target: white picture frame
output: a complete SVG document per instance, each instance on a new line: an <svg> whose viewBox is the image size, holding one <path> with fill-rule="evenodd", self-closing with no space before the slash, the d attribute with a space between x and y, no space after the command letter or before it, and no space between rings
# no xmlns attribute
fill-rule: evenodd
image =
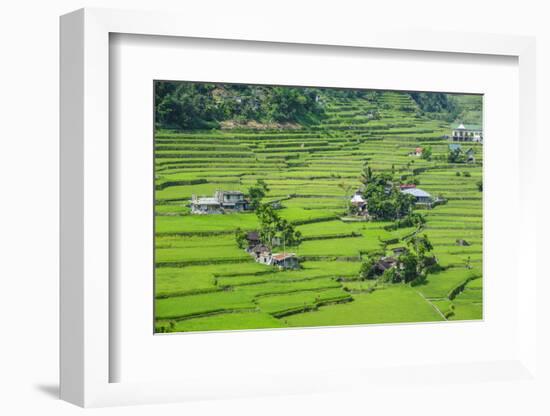
<svg viewBox="0 0 550 416"><path fill-rule="evenodd" d="M205 27L201 20L173 14L99 9L83 9L61 17L61 350L61 398L82 407L178 401L225 397L247 397L256 395L314 393L354 388L388 382L398 377L406 383L433 382L441 372L452 372L455 378L474 383L484 379L537 380L536 296L537 276L535 261L525 261L535 255L525 242L535 241L536 217L527 209L535 196L534 184L529 180L535 170L536 115L535 40L529 37L459 33L433 33L429 31L387 31L371 28L352 28L332 35L312 25L306 30L290 27L281 32L277 26L267 25L236 34L230 22ZM336 47L372 48L390 50L427 51L439 53L501 55L517 58L519 69L519 127L520 203L518 209L520 220L517 246L518 260L523 266L525 284L517 292L518 340L517 354L506 360L465 363L444 362L438 365L419 365L413 369L336 369L324 370L329 377L319 379L319 373L299 374L280 373L261 380L234 380L223 374L216 380L195 377L180 381L112 382L110 366L118 358L110 347L110 313L111 303L109 278L113 262L110 251L110 172L113 168L109 146L110 127L109 120L109 36L117 33L128 34L308 45L330 45Z"/></svg>

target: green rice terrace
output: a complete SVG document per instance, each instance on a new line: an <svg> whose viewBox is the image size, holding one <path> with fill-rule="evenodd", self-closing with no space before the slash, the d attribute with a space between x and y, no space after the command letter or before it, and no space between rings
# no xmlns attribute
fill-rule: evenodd
<svg viewBox="0 0 550 416"><path fill-rule="evenodd" d="M454 157L449 147L457 122L481 124L481 96L453 96L457 107L451 120L441 117L441 112L422 109L422 103L409 93L390 92L353 96L339 96L320 89L318 100L323 112L322 116L300 118L288 123L263 123L224 122L217 126L200 126L182 130L158 128L155 135L155 229L155 332L174 332L442 321L482 319L482 140L459 143L461 155L469 151L468 157ZM247 251L246 241L240 247L237 236L261 233L260 217L251 208L220 213L192 213L192 202L198 198L212 199L216 192L241 191L250 204L250 189L263 183L262 205L272 207L276 216L288 225L297 241L288 243L269 239L268 247L275 253L293 253L299 267L286 267L286 263L264 264ZM397 189L423 189L436 203L414 203L414 212L424 219L411 223L359 213L349 202L357 190L360 195L367 181L362 179L366 166ZM436 264L425 268L421 279L396 281L395 274L407 265L394 259L395 249L412 247L411 242L421 236L428 240L430 257ZM375 273L376 268L385 261L393 267L392 272ZM366 198L365 210L371 210L371 202Z"/></svg>

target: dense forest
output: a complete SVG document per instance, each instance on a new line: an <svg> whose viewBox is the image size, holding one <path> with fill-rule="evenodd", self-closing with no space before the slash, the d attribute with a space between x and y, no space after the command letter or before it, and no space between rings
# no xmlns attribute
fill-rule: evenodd
<svg viewBox="0 0 550 416"><path fill-rule="evenodd" d="M259 122L298 122L305 119L322 115L323 109L318 100L318 90L309 88L272 87L232 84L214 84L179 82L155 82L155 101L157 118L156 123L157 127L171 129L190 129L213 128L219 127L219 122L227 120L243 121L248 120L255 120Z"/></svg>
<svg viewBox="0 0 550 416"><path fill-rule="evenodd" d="M220 128L221 123L228 121L239 123L254 121L261 123L296 123L301 125L314 124L324 117L323 97L345 99L363 98L376 102L379 92L366 90L355 90L289 87L234 84L223 84L165 81L155 81L155 124L157 129L179 130L210 129ZM403 110L413 111L431 118L452 121L456 120L464 110L460 102L451 95L442 93L414 93L409 93L418 106Z"/></svg>
<svg viewBox="0 0 550 416"><path fill-rule="evenodd" d="M423 113L429 113L432 118L442 119L446 121L454 121L458 116L460 114L461 108L451 95L442 93L424 93L414 92L409 94L417 104Z"/></svg>

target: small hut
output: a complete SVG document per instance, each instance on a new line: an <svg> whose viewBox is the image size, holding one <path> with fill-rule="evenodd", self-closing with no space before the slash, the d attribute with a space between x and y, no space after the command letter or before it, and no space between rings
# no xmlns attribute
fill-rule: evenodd
<svg viewBox="0 0 550 416"><path fill-rule="evenodd" d="M367 203L363 197L360 191L357 191L350 200L350 204L354 207L358 215L366 215L368 214Z"/></svg>
<svg viewBox="0 0 550 416"><path fill-rule="evenodd" d="M248 247L251 248L252 248L256 246L261 243L259 233L257 232L248 232L246 235L246 239L248 243Z"/></svg>
<svg viewBox="0 0 550 416"><path fill-rule="evenodd" d="M266 259L270 257L271 253L270 254L270 249L266 246L262 244L257 244L257 245L249 249L248 252L253 256L255 260L259 262L266 263ZM259 261L261 257L264 261Z"/></svg>
<svg viewBox="0 0 550 416"><path fill-rule="evenodd" d="M299 269L299 263L298 259L294 253L279 253L271 255L271 264L275 266L281 267L287 269Z"/></svg>

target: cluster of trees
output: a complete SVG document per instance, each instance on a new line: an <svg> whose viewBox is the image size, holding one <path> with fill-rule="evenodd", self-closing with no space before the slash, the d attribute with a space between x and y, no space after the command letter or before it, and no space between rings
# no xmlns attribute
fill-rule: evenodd
<svg viewBox="0 0 550 416"><path fill-rule="evenodd" d="M261 202L269 190L268 186L264 180L258 179L255 184L248 189L248 195L250 200L251 206L254 210L260 225L259 234L261 242L271 249L275 239L279 239L285 246L295 246L300 244L302 236L289 221L280 217L273 206L269 203L265 204ZM245 248L247 243L246 237L247 233L241 229L237 229L235 235L236 241L239 248Z"/></svg>
<svg viewBox="0 0 550 416"><path fill-rule="evenodd" d="M456 149L450 149L447 155L447 162L450 163L465 163L467 158L465 154L458 148L454 148Z"/></svg>
<svg viewBox="0 0 550 416"><path fill-rule="evenodd" d="M269 188L265 181L261 179L256 181L256 184L248 189L248 195L250 203L251 208L255 211L260 207L262 200L269 191Z"/></svg>
<svg viewBox="0 0 550 416"><path fill-rule="evenodd" d="M219 84L184 82L158 81L155 84L155 110L156 118L155 123L157 128L185 130L190 129L207 129L219 127L219 123L226 120L255 120L261 122L290 122L313 116L322 116L323 108L319 102L319 89L270 86L262 86L231 84Z"/></svg>
<svg viewBox="0 0 550 416"><path fill-rule="evenodd" d="M404 217L396 220L395 220L393 224L385 228L388 230L393 230L401 228L412 227L421 228L419 227L423 226L426 222L425 216L420 213L411 212Z"/></svg>
<svg viewBox="0 0 550 416"><path fill-rule="evenodd" d="M412 92L410 95L423 113L430 113L430 116L437 119L441 119L450 122L456 120L461 111L461 108L451 95L443 93L428 93Z"/></svg>
<svg viewBox="0 0 550 416"><path fill-rule="evenodd" d="M422 159L430 161L432 157L432 153L433 154L431 146L429 146L423 150L421 157Z"/></svg>
<svg viewBox="0 0 550 416"><path fill-rule="evenodd" d="M374 256L369 256L362 264L360 270L360 277L363 279L377 279L382 283L410 283L414 285L423 283L426 279L429 271L435 264L435 258L431 253L433 246L426 235L421 236L415 235L408 241L407 245L408 249L396 259L395 266L387 269L380 275L377 271L376 265L380 259Z"/></svg>
<svg viewBox="0 0 550 416"><path fill-rule="evenodd" d="M274 239L278 238L284 246L295 246L300 244L302 235L300 231L295 230L295 228L290 222L285 219L280 218L275 209L269 204L262 204L255 210L260 223L260 230L259 232L261 241L270 248L272 247Z"/></svg>
<svg viewBox="0 0 550 416"><path fill-rule="evenodd" d="M376 219L381 220L396 220L405 217L411 213L414 206L414 197L401 192L398 186L394 183L391 175L383 173L375 174L367 163L365 163L360 178L364 186L363 196L367 203L369 214Z"/></svg>
<svg viewBox="0 0 550 416"><path fill-rule="evenodd" d="M334 98L347 99L353 99L360 98L367 99L371 101L375 101L381 96L382 92L374 90L350 89L328 89L324 91Z"/></svg>
<svg viewBox="0 0 550 416"><path fill-rule="evenodd" d="M439 161L458 164L461 163L467 163L469 158L468 154L458 147L454 149L449 149L447 153L439 154L433 158Z"/></svg>
<svg viewBox="0 0 550 416"><path fill-rule="evenodd" d="M216 120L220 119L224 113L228 112L223 102L217 103L214 98L213 93L215 86L211 84L179 82L157 81L154 86L155 88L155 123L157 127L175 129L192 129L211 128L216 126Z"/></svg>

